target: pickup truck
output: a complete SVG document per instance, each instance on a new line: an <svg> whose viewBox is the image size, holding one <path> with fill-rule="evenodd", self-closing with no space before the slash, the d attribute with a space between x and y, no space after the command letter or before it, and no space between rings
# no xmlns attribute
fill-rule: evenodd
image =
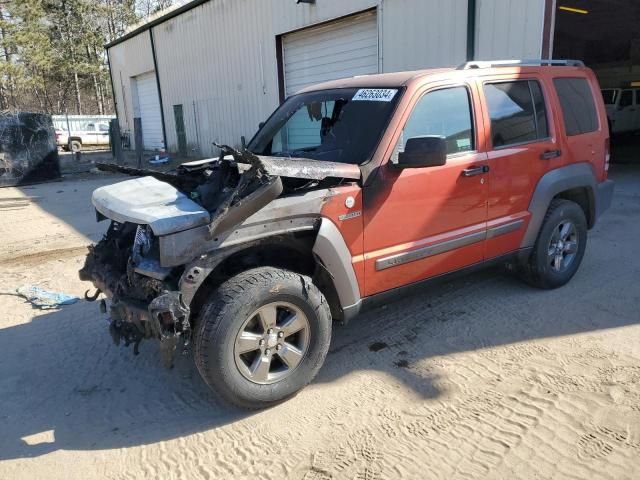
<svg viewBox="0 0 640 480"><path fill-rule="evenodd" d="M110 142L109 135L109 126L108 122L90 122L85 124L81 130L72 130L69 132L62 130L56 128L56 144L66 150L77 152L81 151L83 147L87 145L94 146L108 146Z"/></svg>

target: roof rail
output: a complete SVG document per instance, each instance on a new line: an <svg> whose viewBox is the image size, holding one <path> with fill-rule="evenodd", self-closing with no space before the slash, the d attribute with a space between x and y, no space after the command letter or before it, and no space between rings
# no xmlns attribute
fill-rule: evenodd
<svg viewBox="0 0 640 480"><path fill-rule="evenodd" d="M458 66L457 70L476 69L498 67L521 66L548 66L553 65L562 66L585 67L583 61L570 59L527 59L525 60L500 60L478 61L470 61Z"/></svg>

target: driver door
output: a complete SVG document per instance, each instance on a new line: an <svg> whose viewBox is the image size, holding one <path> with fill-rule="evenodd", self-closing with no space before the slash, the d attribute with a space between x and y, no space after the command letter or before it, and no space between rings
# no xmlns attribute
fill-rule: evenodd
<svg viewBox="0 0 640 480"><path fill-rule="evenodd" d="M475 84L436 87L417 97L397 142L397 151L402 151L409 138L425 135L437 135L446 137L447 147L446 165L417 168L400 168L395 164L397 152L389 162L381 166L373 183L363 189L364 211L364 237L365 295L371 295L459 269L482 261L486 231L488 187L488 162L476 119L480 110Z"/></svg>

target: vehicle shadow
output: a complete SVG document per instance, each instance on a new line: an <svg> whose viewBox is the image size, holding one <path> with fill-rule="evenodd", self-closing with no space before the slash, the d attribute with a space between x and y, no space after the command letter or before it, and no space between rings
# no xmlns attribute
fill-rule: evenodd
<svg viewBox="0 0 640 480"><path fill-rule="evenodd" d="M142 343L140 356L134 356L131 348L115 347L108 336L106 317L98 313L95 305L83 302L58 311L36 316L28 323L0 330L0 349L4 358L0 368L0 460L34 457L58 450L100 450L150 444L220 427L254 414L234 408L220 401L202 382L190 356L179 356L172 371L161 367L155 342ZM356 371L376 371L394 377L423 398L437 398L446 392L446 372L438 374L427 368L413 368L414 364L455 353L514 344L539 338L557 337L636 324L638 319L625 304L611 305L610 298L620 286L612 283L610 288L598 288L585 280L599 266L592 263L574 280L575 286L552 291L535 291L495 269L434 287L426 292L365 313L345 327L336 327L331 352L315 383L331 383ZM587 299L580 306L562 299L569 295L574 299L580 289Z"/></svg>

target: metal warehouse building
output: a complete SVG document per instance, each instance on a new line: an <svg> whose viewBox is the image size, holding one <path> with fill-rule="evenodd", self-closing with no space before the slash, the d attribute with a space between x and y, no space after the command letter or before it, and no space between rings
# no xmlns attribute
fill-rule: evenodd
<svg viewBox="0 0 640 480"><path fill-rule="evenodd" d="M211 142L239 145L242 135L248 140L281 100L308 85L330 79L374 73L457 65L469 59L514 58L545 58L551 55L556 8L555 0L299 0L196 0L164 13L107 46L119 125L133 140L133 117L141 117L145 149L165 148L183 154L208 156L217 153Z"/></svg>

